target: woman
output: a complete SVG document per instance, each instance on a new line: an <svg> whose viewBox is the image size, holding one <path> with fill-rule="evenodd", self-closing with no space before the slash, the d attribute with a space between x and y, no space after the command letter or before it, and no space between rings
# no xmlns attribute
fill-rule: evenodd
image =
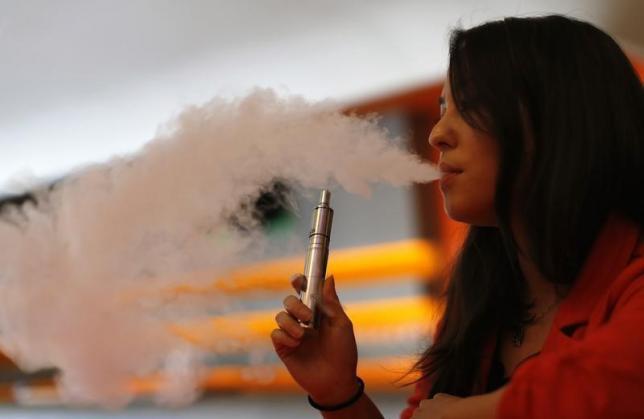
<svg viewBox="0 0 644 419"><path fill-rule="evenodd" d="M627 418L644 417L644 292L644 96L639 79L623 52L609 36L587 23L560 16L509 18L452 33L449 71L441 99L441 119L433 129L428 142L440 151L441 189L447 215L470 226L447 290L446 307L433 343L415 365L421 376L402 418ZM327 418L376 418L382 416L363 390L363 384L356 375L356 347L351 323L341 307L332 276L325 286L325 321L317 334L305 333L296 320L307 320L311 312L293 296L285 298L272 338L276 351L296 381L309 393L311 403ZM293 284L299 288L303 280L300 276Z"/></svg>

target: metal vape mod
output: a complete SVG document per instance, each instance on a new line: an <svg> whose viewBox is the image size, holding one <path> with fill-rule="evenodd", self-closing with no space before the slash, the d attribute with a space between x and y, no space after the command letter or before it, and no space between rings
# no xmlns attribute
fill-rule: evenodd
<svg viewBox="0 0 644 419"><path fill-rule="evenodd" d="M331 193L325 189L321 193L319 202L313 212L312 221L312 227L309 236L309 242L305 262L304 275L306 278L306 285L303 296L301 296L302 302L312 310L313 314L312 320L303 324L303 326L317 329L319 326L321 313L320 306L322 303L322 291L325 279L333 214L333 209L329 206Z"/></svg>

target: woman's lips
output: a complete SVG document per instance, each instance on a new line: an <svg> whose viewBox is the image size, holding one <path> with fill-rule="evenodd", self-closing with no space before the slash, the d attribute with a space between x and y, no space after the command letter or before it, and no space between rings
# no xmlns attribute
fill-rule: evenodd
<svg viewBox="0 0 644 419"><path fill-rule="evenodd" d="M454 166L444 162L439 163L439 169L441 173L440 186L443 190L453 182L456 177L464 171Z"/></svg>
<svg viewBox="0 0 644 419"><path fill-rule="evenodd" d="M454 172L450 172L452 173L443 173L443 174L440 179L440 185L442 189L443 189L448 186L453 182L455 177L459 175L461 173Z"/></svg>
<svg viewBox="0 0 644 419"><path fill-rule="evenodd" d="M446 173L459 173L463 171L462 169L456 168L458 167L452 165L445 162L440 162L438 166L441 173L445 174Z"/></svg>

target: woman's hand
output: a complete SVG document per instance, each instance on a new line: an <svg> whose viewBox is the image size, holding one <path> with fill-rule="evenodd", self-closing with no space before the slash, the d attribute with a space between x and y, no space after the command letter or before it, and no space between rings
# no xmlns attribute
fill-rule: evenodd
<svg viewBox="0 0 644 419"><path fill-rule="evenodd" d="M419 405L419 407L415 410L411 419L448 419L450 410L452 410L454 403L464 399L444 393L438 393L431 399L422 400Z"/></svg>
<svg viewBox="0 0 644 419"><path fill-rule="evenodd" d="M357 348L352 324L342 307L335 289L334 276L326 278L323 290L322 320L318 331L302 327L298 321L309 321L312 316L311 310L293 295L286 297L283 302L285 310L276 314L277 329L273 330L271 337L276 352L294 379L312 398L316 402L323 405L332 405L344 402L356 393L358 386L356 378L357 358ZM298 292L304 287L305 277L298 274L292 281L294 287Z"/></svg>
<svg viewBox="0 0 644 419"><path fill-rule="evenodd" d="M496 408L505 390L505 386L491 393L464 398L462 398L442 393L438 393L431 399L423 400L415 411L411 419L494 419L496 415Z"/></svg>

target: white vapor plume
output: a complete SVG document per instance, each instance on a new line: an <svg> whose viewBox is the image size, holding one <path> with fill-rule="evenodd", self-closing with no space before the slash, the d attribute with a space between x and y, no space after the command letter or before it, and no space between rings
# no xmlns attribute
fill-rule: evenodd
<svg viewBox="0 0 644 419"><path fill-rule="evenodd" d="M394 145L374 120L344 115L330 103L312 104L298 97L280 97L269 90L258 90L248 96L233 101L220 99L187 109L136 155L116 158L110 162L81 169L39 196L37 204L30 203L3 213L0 228L0 348L26 370L55 366L60 370L59 389L69 403L88 403L117 408L131 402L130 379L158 373L166 374L173 385L163 389L162 400L175 400L191 393L199 374L186 372L182 365L197 369L200 353L168 331L168 323L176 313L171 302L154 302L124 297L137 290L167 287L184 273L208 270L217 276L245 262L262 250L263 237L250 205L277 179L306 188L341 187L350 192L365 195L375 181L401 186L438 179L437 169Z"/></svg>

